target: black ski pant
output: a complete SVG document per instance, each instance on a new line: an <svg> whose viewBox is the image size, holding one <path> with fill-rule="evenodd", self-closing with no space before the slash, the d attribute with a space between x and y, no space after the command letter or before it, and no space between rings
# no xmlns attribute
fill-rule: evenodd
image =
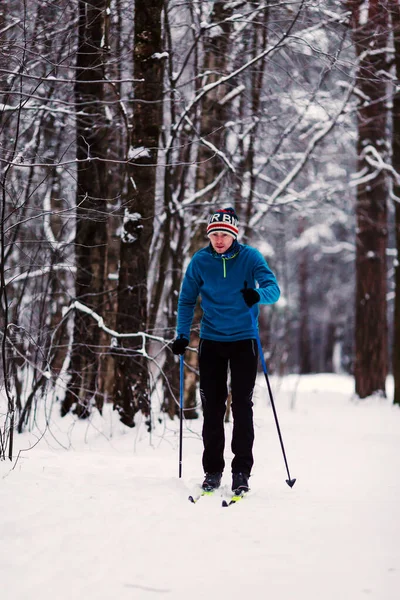
<svg viewBox="0 0 400 600"><path fill-rule="evenodd" d="M225 440L224 421L228 391L227 383L228 365L230 368L232 401L233 427L231 448L234 456L231 467L233 473L242 472L250 475L253 464L253 447L254 437L253 414L253 391L257 372L258 354L256 339L249 339L231 342L223 342L200 339L199 351L200 391L202 403L204 422L202 431L204 448L203 457L203 468L206 473L222 472L225 466L224 455Z"/></svg>

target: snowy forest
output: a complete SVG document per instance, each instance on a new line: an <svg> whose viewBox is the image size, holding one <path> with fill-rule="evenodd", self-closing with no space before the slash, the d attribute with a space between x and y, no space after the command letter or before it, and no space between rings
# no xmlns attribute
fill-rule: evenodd
<svg viewBox="0 0 400 600"><path fill-rule="evenodd" d="M3 0L0 7L0 157L1 213L0 220L1 356L0 457L12 456L13 434L34 426L35 412L45 398L63 416L72 412L81 420L110 403L125 426L134 427L137 414L144 415L150 432L154 402L171 420L179 411L179 359L171 352L181 280L192 254L208 243L205 232L208 215L217 208L233 206L240 219L239 241L258 248L276 275L283 295L277 304L260 310L260 335L271 374L349 373L354 377L355 392L361 400L376 393L385 396L387 375L394 375L394 403L400 404L400 215L400 0L271 0L258 2L197 0ZM189 350L185 355L185 419L197 419L197 349L200 311L196 310Z"/></svg>

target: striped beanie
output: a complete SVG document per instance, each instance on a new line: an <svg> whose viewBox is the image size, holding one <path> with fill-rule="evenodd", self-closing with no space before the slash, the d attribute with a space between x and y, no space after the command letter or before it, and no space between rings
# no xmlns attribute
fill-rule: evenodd
<svg viewBox="0 0 400 600"><path fill-rule="evenodd" d="M212 214L209 218L207 229L207 233L208 237L211 233L220 232L229 234L235 239L237 239L238 231L238 225L239 221L237 216L233 208L229 207L224 209L217 210L214 214Z"/></svg>

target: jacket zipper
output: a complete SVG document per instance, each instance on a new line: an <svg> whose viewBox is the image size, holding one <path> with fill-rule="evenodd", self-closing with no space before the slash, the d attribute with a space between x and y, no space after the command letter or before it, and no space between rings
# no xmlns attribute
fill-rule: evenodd
<svg viewBox="0 0 400 600"><path fill-rule="evenodd" d="M220 258L222 258L223 268L223 278L226 278L226 261L229 260L230 260L236 257L238 253L234 254L234 255L227 258L223 257Z"/></svg>

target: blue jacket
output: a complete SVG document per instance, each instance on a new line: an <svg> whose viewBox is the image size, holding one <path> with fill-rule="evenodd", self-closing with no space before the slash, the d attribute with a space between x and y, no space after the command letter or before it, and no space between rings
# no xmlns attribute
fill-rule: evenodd
<svg viewBox="0 0 400 600"><path fill-rule="evenodd" d="M252 247L234 242L233 251L225 255L216 253L210 245L195 253L187 269L182 285L178 305L177 336L182 335L189 339L197 297L201 295L201 306L203 313L201 324L200 338L218 341L233 341L256 338L248 308L240 291L246 280L249 288L256 288L256 281L258 285L257 290L260 295L260 304L273 304L279 299L280 291L275 276L259 251ZM256 304L252 309L254 315L258 318L258 309Z"/></svg>

